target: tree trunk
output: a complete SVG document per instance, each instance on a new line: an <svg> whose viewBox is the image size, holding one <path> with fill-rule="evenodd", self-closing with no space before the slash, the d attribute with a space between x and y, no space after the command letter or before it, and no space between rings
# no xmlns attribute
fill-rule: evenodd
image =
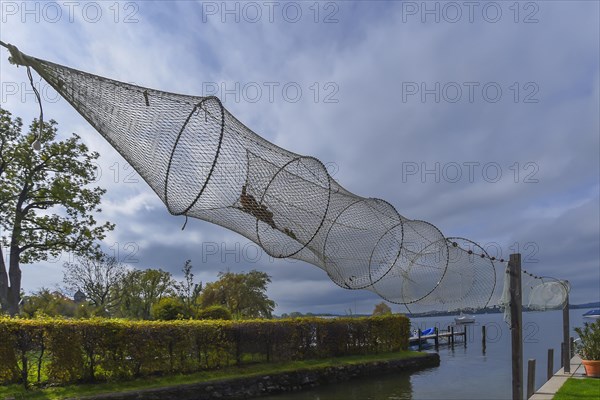
<svg viewBox="0 0 600 400"><path fill-rule="evenodd" d="M8 274L10 281L10 285L8 289L8 297L7 308L9 315L13 316L17 314L19 310L20 295L21 285L21 278L22 274L20 268L20 256L18 248L16 249L11 249L10 259L9 264L9 270Z"/></svg>
<svg viewBox="0 0 600 400"><path fill-rule="evenodd" d="M8 310L8 295L9 285L6 264L3 252L2 246L0 244L0 311Z"/></svg>

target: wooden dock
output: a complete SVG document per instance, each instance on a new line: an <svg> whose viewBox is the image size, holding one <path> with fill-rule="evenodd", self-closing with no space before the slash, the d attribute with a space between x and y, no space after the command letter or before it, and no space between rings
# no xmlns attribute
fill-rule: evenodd
<svg viewBox="0 0 600 400"><path fill-rule="evenodd" d="M449 326L447 331L439 331L436 327L434 334L425 335L421 335L421 331L418 329L418 335L413 337L409 338L409 345L417 345L420 351L424 342L425 344L429 339L433 339L436 349L440 346L440 339L444 340L448 345L454 346L456 338L462 337L462 340L465 346L467 342L467 326L465 325L462 331L457 329L453 326Z"/></svg>

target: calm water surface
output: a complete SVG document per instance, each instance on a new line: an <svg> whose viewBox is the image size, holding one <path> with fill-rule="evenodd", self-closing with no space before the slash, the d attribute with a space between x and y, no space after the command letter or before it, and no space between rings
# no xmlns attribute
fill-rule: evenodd
<svg viewBox="0 0 600 400"><path fill-rule="evenodd" d="M265 397L266 400L356 400L411 399L512 399L511 378L511 347L510 332L501 314L476 315L476 323L468 326L467 346L457 342L454 349L442 345L439 351L441 362L439 367L410 374L406 373L388 374L378 377L361 379L351 382L324 386L296 393ZM546 382L547 354L548 348L554 348L554 360L555 372L560 366L560 344L562 340L562 311L523 313L524 363L524 380L526 384L527 360L533 358L537 359L536 372L536 389ZM454 317L431 317L411 319L413 326L423 329L434 326L445 329L450 324L454 322ZM582 325L584 321L591 321L581 315L588 310L578 309L570 311L571 328ZM486 324L487 345L484 353L482 346L481 324Z"/></svg>

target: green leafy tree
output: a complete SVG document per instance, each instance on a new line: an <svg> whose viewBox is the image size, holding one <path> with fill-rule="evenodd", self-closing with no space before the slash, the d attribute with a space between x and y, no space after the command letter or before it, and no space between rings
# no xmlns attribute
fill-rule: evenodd
<svg viewBox="0 0 600 400"><path fill-rule="evenodd" d="M214 305L208 307L204 309L199 310L196 315L196 319L203 319L224 320L231 320L232 318L231 312L225 307L220 305Z"/></svg>
<svg viewBox="0 0 600 400"><path fill-rule="evenodd" d="M122 316L127 318L142 319L151 319L151 307L163 298L174 295L174 281L171 274L161 269L147 269L145 270L133 270L126 274L119 288L119 292Z"/></svg>
<svg viewBox="0 0 600 400"><path fill-rule="evenodd" d="M374 309L372 315L375 316L388 315L392 314L392 310L391 309L385 302L380 302L382 303L377 304Z"/></svg>
<svg viewBox="0 0 600 400"><path fill-rule="evenodd" d="M199 302L198 302L202 289L202 282L194 283L194 275L192 272L192 265L191 260L187 260L182 270L184 274L184 280L175 284L175 290L184 308L184 314L188 317L193 317L197 312L199 308Z"/></svg>
<svg viewBox="0 0 600 400"><path fill-rule="evenodd" d="M34 151L31 146L35 138L33 132L39 132L39 122L34 120L27 135L22 133L22 121L18 118L13 119L10 112L0 108L0 227L2 231L0 251L0 307L13 316L18 312L22 280L21 264L28 264L58 256L63 250L86 256L98 252L95 242L104 238L106 231L114 228L109 222L99 226L93 215L101 211L99 207L104 190L98 187L90 188L90 184L94 182L97 168L95 162L99 155L89 150L75 134L62 141L57 140L57 124L54 120L43 124L39 140L43 146L40 151ZM7 267L2 246L6 247L9 253Z"/></svg>
<svg viewBox="0 0 600 400"><path fill-rule="evenodd" d="M42 316L49 316L54 317L59 316L71 318L89 318L93 316L107 316L103 309L94 306L86 302L78 303L59 291L52 291L46 288L41 289L29 295L22 296L22 306L20 316L27 318Z"/></svg>
<svg viewBox="0 0 600 400"><path fill-rule="evenodd" d="M213 305L220 305L225 307L237 318L272 318L272 313L276 305L266 294L267 286L271 281L270 276L263 272L253 270L248 273L219 272L219 279L215 282L206 284L201 296L201 304L203 308Z"/></svg>
<svg viewBox="0 0 600 400"><path fill-rule="evenodd" d="M120 293L117 289L124 279L127 272L127 268L115 258L103 254L101 257L79 257L73 262L68 262L64 263L64 276L63 281L71 292L81 291L93 305L104 310L111 310L119 305L120 297Z"/></svg>
<svg viewBox="0 0 600 400"><path fill-rule="evenodd" d="M23 305L21 314L25 317L33 317L41 315L52 316L61 316L72 317L76 315L77 304L63 294L57 291L52 291L46 288L43 288L38 291L28 296L23 296Z"/></svg>
<svg viewBox="0 0 600 400"><path fill-rule="evenodd" d="M185 309L184 305L179 298L172 297L165 297L154 303L151 307L151 314L153 319L158 320L172 320L181 319L184 317Z"/></svg>

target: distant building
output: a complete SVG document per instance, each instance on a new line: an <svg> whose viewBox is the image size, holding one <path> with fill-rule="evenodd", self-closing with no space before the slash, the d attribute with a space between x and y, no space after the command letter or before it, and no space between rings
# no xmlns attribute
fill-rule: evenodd
<svg viewBox="0 0 600 400"><path fill-rule="evenodd" d="M86 296L82 291L78 290L74 295L73 299L75 303L81 303L85 301L86 300Z"/></svg>

